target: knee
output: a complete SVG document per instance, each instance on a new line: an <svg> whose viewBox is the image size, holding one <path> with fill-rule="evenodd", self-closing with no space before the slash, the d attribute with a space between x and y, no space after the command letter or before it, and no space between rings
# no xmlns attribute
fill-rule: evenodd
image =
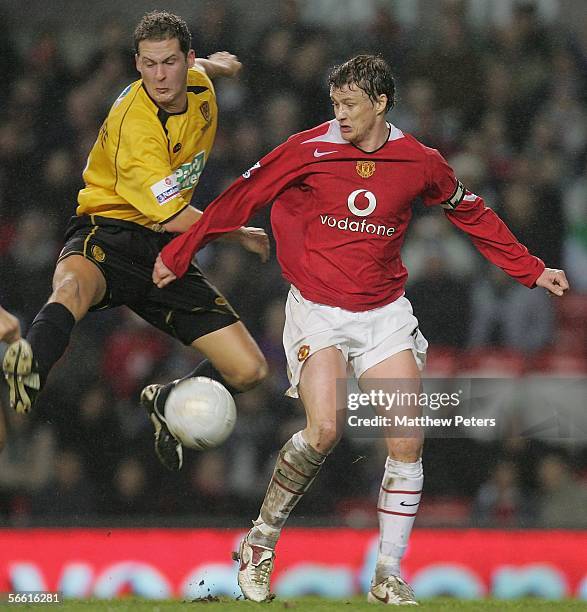
<svg viewBox="0 0 587 612"><path fill-rule="evenodd" d="M335 420L325 420L308 428L304 433L304 437L314 449L323 454L327 454L331 452L339 442L342 433L337 426Z"/></svg>
<svg viewBox="0 0 587 612"><path fill-rule="evenodd" d="M407 463L413 463L419 460L422 454L423 440L417 436L413 438L392 438L388 440L388 452L390 457L395 460Z"/></svg>
<svg viewBox="0 0 587 612"><path fill-rule="evenodd" d="M240 391L246 391L253 388L263 381L268 376L268 366L264 356L260 356L255 359L242 364L238 371L231 375L224 376L231 385Z"/></svg>
<svg viewBox="0 0 587 612"><path fill-rule="evenodd" d="M67 274L59 279L54 285L53 290L53 297L69 300L80 300L81 288L79 279L74 274Z"/></svg>

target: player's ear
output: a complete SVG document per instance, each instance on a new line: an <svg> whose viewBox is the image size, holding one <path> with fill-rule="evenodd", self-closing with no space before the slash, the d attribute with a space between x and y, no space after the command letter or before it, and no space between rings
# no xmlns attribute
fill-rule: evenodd
<svg viewBox="0 0 587 612"><path fill-rule="evenodd" d="M138 53L135 53L135 65L138 72L141 72L140 63L140 57Z"/></svg>
<svg viewBox="0 0 587 612"><path fill-rule="evenodd" d="M377 114L385 114L388 101L388 98L386 94L379 94L377 98L377 100L375 106Z"/></svg>
<svg viewBox="0 0 587 612"><path fill-rule="evenodd" d="M192 68L194 66L195 58L196 60L195 51L191 48L188 52L186 57L187 61L188 68Z"/></svg>

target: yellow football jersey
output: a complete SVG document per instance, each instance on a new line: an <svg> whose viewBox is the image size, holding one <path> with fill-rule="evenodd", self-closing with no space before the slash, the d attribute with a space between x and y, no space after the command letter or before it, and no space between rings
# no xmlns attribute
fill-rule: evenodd
<svg viewBox="0 0 587 612"><path fill-rule="evenodd" d="M213 145L217 126L217 105L212 83L205 73L193 68L187 71L188 103L184 113L168 113L154 103L139 80L129 85L115 101L99 132L98 137L90 153L83 177L86 186L79 193L76 215L93 214L129 221L155 229L178 214L189 204L194 188L199 180Z"/></svg>

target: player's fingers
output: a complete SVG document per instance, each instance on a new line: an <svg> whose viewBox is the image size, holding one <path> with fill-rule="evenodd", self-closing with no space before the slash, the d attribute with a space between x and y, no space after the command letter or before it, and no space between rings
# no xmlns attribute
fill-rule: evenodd
<svg viewBox="0 0 587 612"><path fill-rule="evenodd" d="M564 290L557 284L553 282L549 282L546 287L546 288L549 292L550 293L557 296L561 296L564 294Z"/></svg>
<svg viewBox="0 0 587 612"><path fill-rule="evenodd" d="M168 285L172 282L176 280L176 278L175 274L168 270L166 270L160 277L160 281L158 285L161 289L162 288Z"/></svg>
<svg viewBox="0 0 587 612"><path fill-rule="evenodd" d="M569 283L564 271L561 270L557 272L557 279L560 286L563 290L568 290L569 288Z"/></svg>
<svg viewBox="0 0 587 612"><path fill-rule="evenodd" d="M264 259L263 263L265 263L269 260L270 254L270 246L269 239L266 235L264 244L265 248L264 253Z"/></svg>

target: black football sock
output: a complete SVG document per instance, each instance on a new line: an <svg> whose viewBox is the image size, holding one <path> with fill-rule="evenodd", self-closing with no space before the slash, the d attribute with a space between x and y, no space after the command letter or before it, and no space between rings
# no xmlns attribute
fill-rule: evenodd
<svg viewBox="0 0 587 612"><path fill-rule="evenodd" d="M75 324L75 319L72 313L63 305L59 303L49 303L44 306L35 318L27 334L26 338L32 349L34 359L38 368L42 388L52 367L64 353L69 343L72 330Z"/></svg>
<svg viewBox="0 0 587 612"><path fill-rule="evenodd" d="M228 390L233 397L237 394L242 392L228 384L220 373L212 364L209 360L205 359L191 372L182 378L167 384L160 389L156 402L159 409L166 404L165 403L171 391L178 382L199 376L207 377L220 383Z"/></svg>

